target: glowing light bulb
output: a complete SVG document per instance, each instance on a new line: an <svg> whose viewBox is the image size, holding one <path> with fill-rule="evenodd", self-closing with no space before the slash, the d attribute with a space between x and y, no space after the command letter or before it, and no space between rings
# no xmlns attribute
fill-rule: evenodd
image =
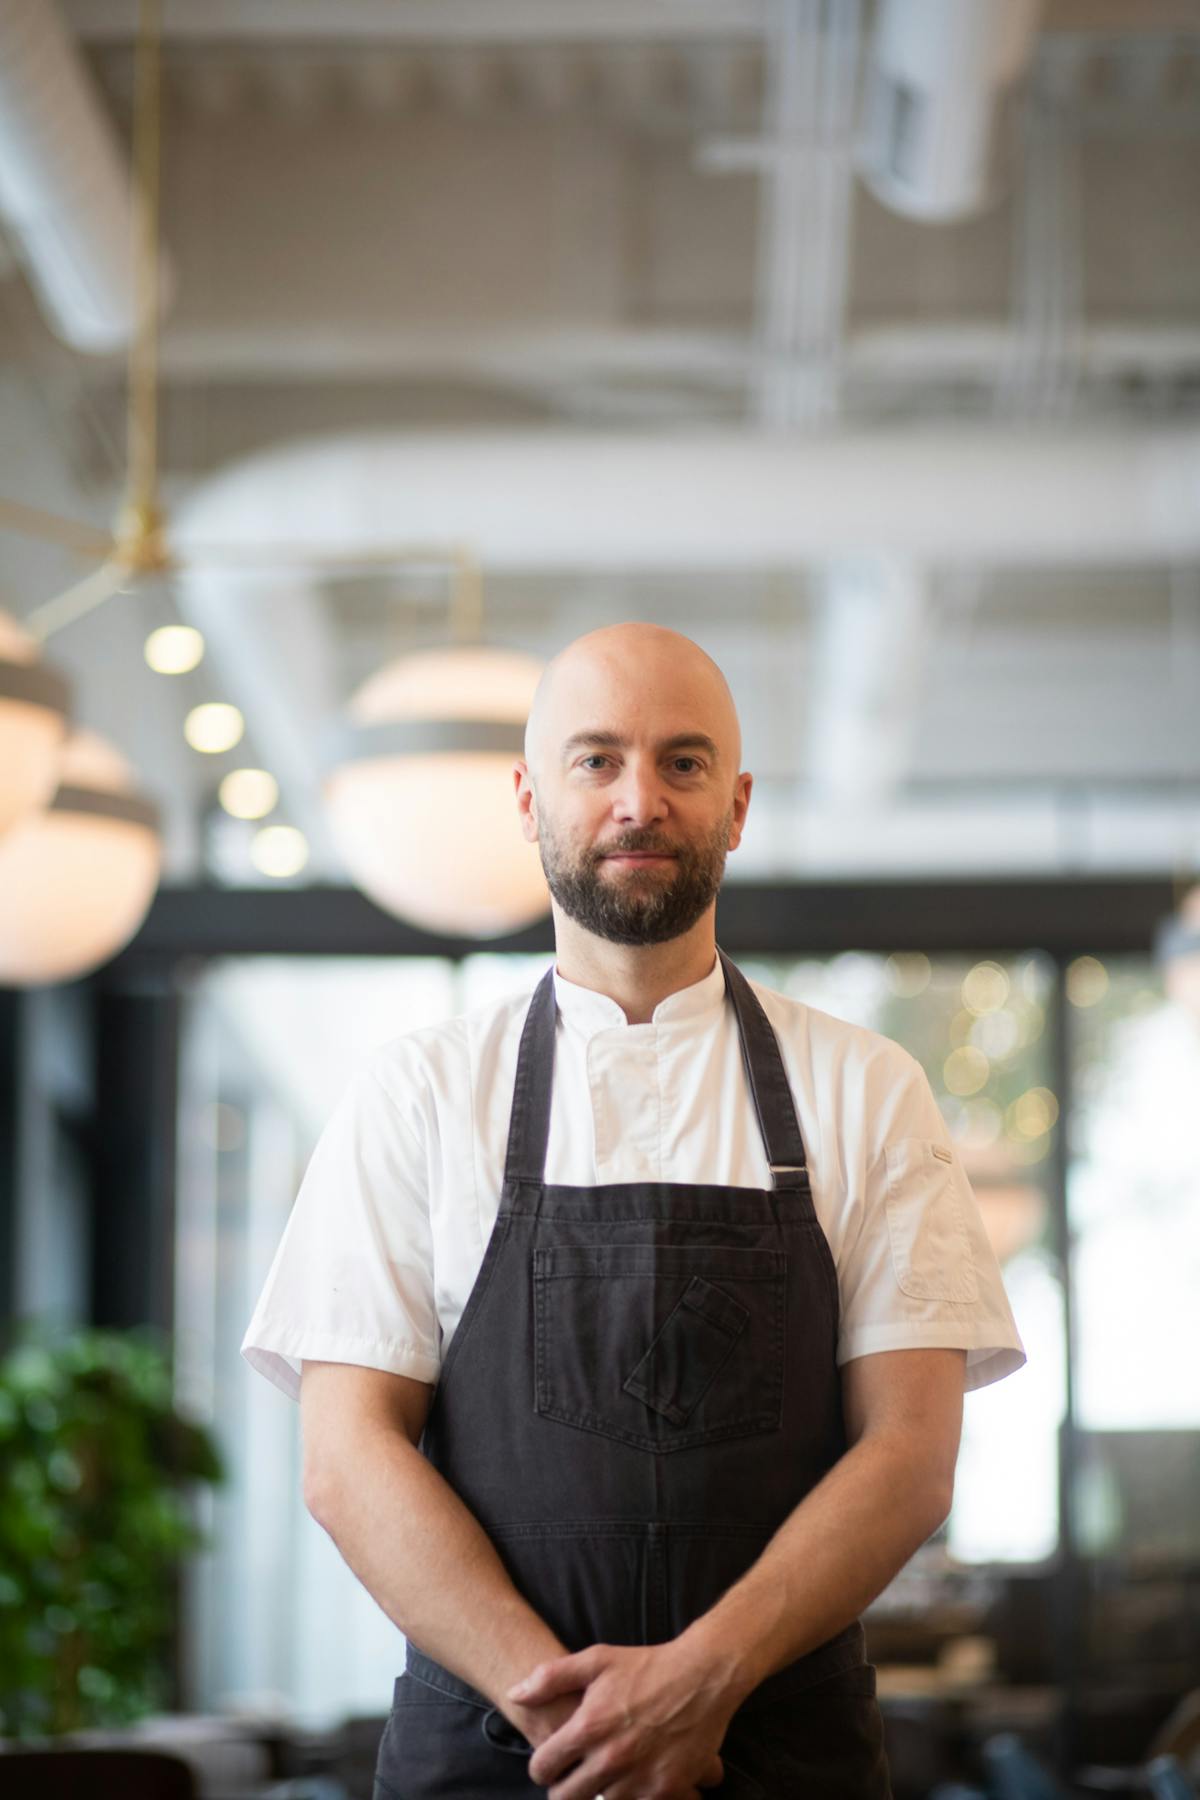
<svg viewBox="0 0 1200 1800"><path fill-rule="evenodd" d="M243 716L234 705L214 702L197 705L187 715L184 725L184 736L193 749L206 754L219 754L232 748L241 740L245 729Z"/></svg>
<svg viewBox="0 0 1200 1800"><path fill-rule="evenodd" d="M221 781L218 792L219 801L224 810L234 818L249 820L261 818L273 810L278 802L279 794L278 783L268 771L254 768L243 768L231 772Z"/></svg>
<svg viewBox="0 0 1200 1800"><path fill-rule="evenodd" d="M302 832L293 827L280 825L264 827L256 833L251 843L250 852L251 861L259 873L281 880L295 875L307 864L309 856L308 843Z"/></svg>
<svg viewBox="0 0 1200 1800"><path fill-rule="evenodd" d="M165 626L152 631L146 639L143 652L146 663L155 672L171 675L186 673L198 666L204 656L205 644L201 632L189 626Z"/></svg>

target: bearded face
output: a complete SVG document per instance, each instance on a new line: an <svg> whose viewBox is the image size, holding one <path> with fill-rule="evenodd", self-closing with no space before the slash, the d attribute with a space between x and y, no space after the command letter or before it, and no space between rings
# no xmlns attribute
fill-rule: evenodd
<svg viewBox="0 0 1200 1800"><path fill-rule="evenodd" d="M659 830L627 830L602 847L574 845L542 808L539 813L539 845L543 868L551 894L567 916L594 935L616 943L643 946L665 942L682 935L694 925L715 898L723 876L733 818L732 806L708 835L691 841L669 841ZM640 863L614 860L621 853L661 854L670 861Z"/></svg>

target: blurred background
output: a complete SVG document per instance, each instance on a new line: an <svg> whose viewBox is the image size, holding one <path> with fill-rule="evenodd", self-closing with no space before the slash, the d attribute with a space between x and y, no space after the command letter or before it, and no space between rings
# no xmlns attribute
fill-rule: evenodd
<svg viewBox="0 0 1200 1800"><path fill-rule="evenodd" d="M141 1758L92 1792L363 1797L404 1645L301 1505L296 1410L243 1364L237 1347L318 1133L353 1070L392 1035L532 985L553 954L541 869L518 833L507 774L540 665L576 634L618 619L650 619L690 634L725 668L740 707L755 799L718 908L719 941L752 977L901 1041L924 1065L974 1183L1030 1358L1018 1376L969 1399L954 1513L868 1615L899 1800L967 1782L992 1795L1183 1793L1200 1737L1200 653L1200 11L1184 0L267 0L0 0L0 1328L0 1736L18 1782L29 1752Z"/></svg>

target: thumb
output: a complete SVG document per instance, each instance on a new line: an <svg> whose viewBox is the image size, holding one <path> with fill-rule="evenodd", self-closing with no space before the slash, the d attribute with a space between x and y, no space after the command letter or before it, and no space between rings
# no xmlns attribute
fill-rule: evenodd
<svg viewBox="0 0 1200 1800"><path fill-rule="evenodd" d="M550 1699L585 1688L599 1670L598 1650L593 1648L539 1664L529 1675L508 1690L507 1696L509 1700L527 1704L540 1704Z"/></svg>
<svg viewBox="0 0 1200 1800"><path fill-rule="evenodd" d="M719 1786L724 1778L724 1768L721 1758L715 1752L710 1762L697 1778L697 1786L701 1788L710 1788Z"/></svg>

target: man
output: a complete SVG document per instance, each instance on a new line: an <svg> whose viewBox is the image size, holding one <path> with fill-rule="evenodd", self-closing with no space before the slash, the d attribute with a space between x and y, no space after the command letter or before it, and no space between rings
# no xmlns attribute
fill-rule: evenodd
<svg viewBox="0 0 1200 1800"><path fill-rule="evenodd" d="M733 700L718 668L691 640L650 625L593 631L555 658L541 681L514 776L521 827L539 847L553 901L557 961L529 996L394 1040L358 1079L319 1144L243 1348L254 1363L294 1392L300 1362L306 1503L410 1645L377 1765L377 1799L550 1793L552 1800L677 1800L717 1788L722 1795L888 1796L881 1726L857 1615L948 1514L964 1392L1018 1368L1024 1356L975 1204L920 1066L892 1041L749 983L715 946L715 900L727 852L739 844L751 793Z"/></svg>

